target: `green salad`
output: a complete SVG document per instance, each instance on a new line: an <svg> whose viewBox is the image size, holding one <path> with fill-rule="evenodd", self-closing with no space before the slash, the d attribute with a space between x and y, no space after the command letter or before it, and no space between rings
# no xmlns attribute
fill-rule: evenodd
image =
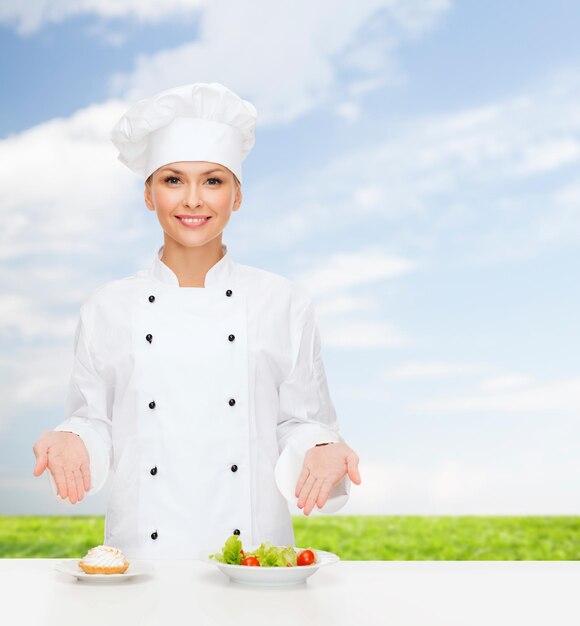
<svg viewBox="0 0 580 626"><path fill-rule="evenodd" d="M315 552L310 548L297 553L294 547L280 546L275 546L268 542L263 542L255 551L244 551L241 540L235 535L231 535L226 541L221 551L208 556L224 564L270 567L291 567L316 564L316 559Z"/></svg>

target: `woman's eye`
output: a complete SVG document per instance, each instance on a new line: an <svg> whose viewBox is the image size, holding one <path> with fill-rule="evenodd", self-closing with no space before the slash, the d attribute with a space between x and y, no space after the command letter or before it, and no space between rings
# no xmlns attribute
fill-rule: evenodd
<svg viewBox="0 0 580 626"><path fill-rule="evenodd" d="M209 186L215 186L215 184L221 184L222 180L218 178L213 177L208 179L208 182L213 184L209 184L211 185ZM179 182L179 178L178 178L174 176L168 176L163 180L167 183L173 184L173 181ZM214 181L216 182L214 183L211 182Z"/></svg>

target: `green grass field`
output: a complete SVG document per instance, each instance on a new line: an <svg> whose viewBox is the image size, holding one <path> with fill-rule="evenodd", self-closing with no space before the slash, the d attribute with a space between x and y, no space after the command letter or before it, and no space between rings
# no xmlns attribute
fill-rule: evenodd
<svg viewBox="0 0 580 626"><path fill-rule="evenodd" d="M293 519L297 546L308 546L336 553L344 560L580 560L580 517L530 516L519 517L385 516L317 516L310 518L296 515ZM0 558L75 558L84 555L88 548L104 542L104 517L62 516L47 517L27 516L0 516Z"/></svg>

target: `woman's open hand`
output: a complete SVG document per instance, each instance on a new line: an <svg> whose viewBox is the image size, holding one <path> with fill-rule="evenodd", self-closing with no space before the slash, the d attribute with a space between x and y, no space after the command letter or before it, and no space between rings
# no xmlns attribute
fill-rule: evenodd
<svg viewBox="0 0 580 626"><path fill-rule="evenodd" d="M362 482L358 468L359 456L346 443L340 442L311 448L306 453L302 471L296 486L295 494L298 499L298 507L304 509L304 514L308 515L313 509L316 503L319 509L324 506L333 487L347 474L352 482L358 485Z"/></svg>
<svg viewBox="0 0 580 626"><path fill-rule="evenodd" d="M73 504L83 499L85 491L90 490L90 466L88 452L81 438L73 433L61 431L47 431L42 434L34 445L33 450L36 456L36 464L33 475L40 476L48 466L57 486L58 495L63 499L69 498L69 501Z"/></svg>

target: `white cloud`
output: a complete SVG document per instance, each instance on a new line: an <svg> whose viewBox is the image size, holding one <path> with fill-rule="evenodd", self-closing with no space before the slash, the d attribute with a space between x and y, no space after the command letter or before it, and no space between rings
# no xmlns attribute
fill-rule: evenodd
<svg viewBox="0 0 580 626"><path fill-rule="evenodd" d="M543 383L530 383L522 386L508 385L487 385L485 392L466 392L430 398L413 404L410 408L414 411L430 413L453 413L480 412L521 413L578 414L580 410L580 378L566 378Z"/></svg>
<svg viewBox="0 0 580 626"><path fill-rule="evenodd" d="M433 16L447 11L451 6L451 0L406 0L403 2L392 2L392 16L388 17L399 24L401 28L415 38L419 37L427 30L433 28Z"/></svg>
<svg viewBox="0 0 580 626"><path fill-rule="evenodd" d="M491 392L529 386L531 384L531 380L529 376L517 374L510 375L506 375L493 377L482 381L480 386L482 391Z"/></svg>
<svg viewBox="0 0 580 626"><path fill-rule="evenodd" d="M348 107L337 110L351 120L358 107L356 99L360 94L400 79L394 56L400 43L428 31L449 8L449 1L415 0L363 0L355 4L347 0L314 3L303 0L279 0L274 11L268 0L254 0L250 2L232 2L228 0L213 0L200 15L198 39L177 47L138 57L134 71L114 76L111 81L111 93L133 101L175 85L190 83L194 75L196 81L221 82L252 102L257 107L261 128L271 124L285 124L317 108L330 106L334 100L349 99ZM267 27L262 26L267 14Z"/></svg>
<svg viewBox="0 0 580 626"><path fill-rule="evenodd" d="M133 18L145 22L157 22L170 19L175 19L175 14L179 13L184 17L189 13L193 14L206 4L206 0L164 0L160 2L156 0L26 0L26 2L15 2L11 0L0 0L0 22L13 27L20 35L31 35L46 25L58 23L79 15L91 15L105 19L124 18Z"/></svg>
<svg viewBox="0 0 580 626"><path fill-rule="evenodd" d="M363 214L367 212L375 213L378 207L386 204L385 200L387 196L386 190L382 186L374 184L370 184L363 188L354 192L354 205L357 214Z"/></svg>
<svg viewBox="0 0 580 626"><path fill-rule="evenodd" d="M423 362L406 362L394 367L390 368L384 372L384 379L406 379L413 380L424 379L453 378L483 373L491 369L489 365L476 363Z"/></svg>
<svg viewBox="0 0 580 626"><path fill-rule="evenodd" d="M567 164L577 162L580 158L580 141L570 137L550 137L546 139L542 139L523 148L521 162L515 166L514 170L517 175L528 176L536 173L547 172L557 169Z"/></svg>
<svg viewBox="0 0 580 626"><path fill-rule="evenodd" d="M77 112L69 118L57 118L0 141L0 167L4 173L0 196L1 217L3 226L0 236L0 258L6 259L54 253L92 250L101 254L103 235L110 235L110 241L131 237L125 198L135 197L136 178L130 176L116 158L116 152L108 137L111 127L124 110L124 104L112 101L104 104L91 106Z"/></svg>
<svg viewBox="0 0 580 626"><path fill-rule="evenodd" d="M452 251L457 262L469 265L497 264L512 259L526 259L549 246L580 243L580 213L578 209L578 178L575 174L580 161L580 72L560 72L530 87L523 93L464 111L397 121L397 128L377 125L371 138L363 143L351 146L316 170L305 183L301 205L307 207L310 220L319 230L337 237L350 236L353 213L359 217L358 227L367 229L370 238L415 258L419 252L447 255ZM305 228L288 239L293 244L308 236L311 231ZM269 230L276 230L276 224L269 223Z"/></svg>
<svg viewBox="0 0 580 626"><path fill-rule="evenodd" d="M393 325L386 321L358 319L349 318L332 320L320 319L320 332L322 345L335 348L358 349L376 349L398 347L409 345L413 342L406 337Z"/></svg>
<svg viewBox="0 0 580 626"><path fill-rule="evenodd" d="M335 110L336 114L344 119L348 121L355 121L359 119L360 113L360 107L356 103L350 102L343 102L336 105Z"/></svg>
<svg viewBox="0 0 580 626"><path fill-rule="evenodd" d="M380 297L373 296L365 288L376 283L380 283L406 274L416 269L418 264L412 260L388 255L378 247L366 247L361 250L335 253L322 260L314 260L302 259L302 265L310 265L309 269L294 274L293 279L308 290L316 305L317 315L320 321L320 330L324 345L330 347L354 349L372 349L397 347L407 345L412 342L392 324L384 320L381 315ZM352 315L357 312L372 312L380 319L362 319ZM365 290L366 295L359 296L349 293L355 290Z"/></svg>
<svg viewBox="0 0 580 626"><path fill-rule="evenodd" d="M106 44L115 48L121 48L127 41L128 35L120 30L113 30L107 23L101 22L97 22L88 26L84 32L88 35L93 36L99 39Z"/></svg>
<svg viewBox="0 0 580 626"><path fill-rule="evenodd" d="M352 96L360 96L377 90L385 85L385 77L381 76L371 77L373 78L353 79L347 86L347 93Z"/></svg>
<svg viewBox="0 0 580 626"><path fill-rule="evenodd" d="M40 338L69 337L75 326L74 319L63 319L62 313L50 313L37 307L31 294L12 293L0 295L0 338L5 339L17 337L27 340L34 338Z"/></svg>
<svg viewBox="0 0 580 626"><path fill-rule="evenodd" d="M12 422L34 411L45 412L55 407L62 406L73 362L73 341L74 327L67 341L48 341L38 342L34 345L22 345L9 351L4 350L0 362L0 374L2 382L2 410L0 414L0 432Z"/></svg>
<svg viewBox="0 0 580 626"><path fill-rule="evenodd" d="M47 470L39 477L32 476L35 463L32 448L34 440L25 446L30 452L29 462L26 470L22 469L16 475L13 467L7 468L0 467L0 515L64 515L68 516L83 515L103 515L106 509L114 476L112 472L101 490L95 495L86 498L72 506L68 500L59 500L54 495L53 488L49 480Z"/></svg>
<svg viewBox="0 0 580 626"><path fill-rule="evenodd" d="M340 293L334 296L328 296L319 301L316 299L316 310L318 315L323 318L355 313L356 312L377 312L379 308L379 304L376 298L360 296L354 296L347 293Z"/></svg>
<svg viewBox="0 0 580 626"><path fill-rule="evenodd" d="M399 464L373 460L365 461L359 450L360 462L361 485L351 485L350 500L337 514L412 515L529 515L562 514L578 515L580 508L577 502L577 486L580 480L580 463L558 463L538 465L520 458L509 464L499 465L490 461L489 465L470 464L452 459L430 464Z"/></svg>
<svg viewBox="0 0 580 626"><path fill-rule="evenodd" d="M418 263L412 260L386 254L377 246L350 252L339 252L331 254L322 262L313 261L313 266L296 274L294 278L303 285L313 294L324 294L331 293L348 288L361 287L374 283L401 276L417 269Z"/></svg>

